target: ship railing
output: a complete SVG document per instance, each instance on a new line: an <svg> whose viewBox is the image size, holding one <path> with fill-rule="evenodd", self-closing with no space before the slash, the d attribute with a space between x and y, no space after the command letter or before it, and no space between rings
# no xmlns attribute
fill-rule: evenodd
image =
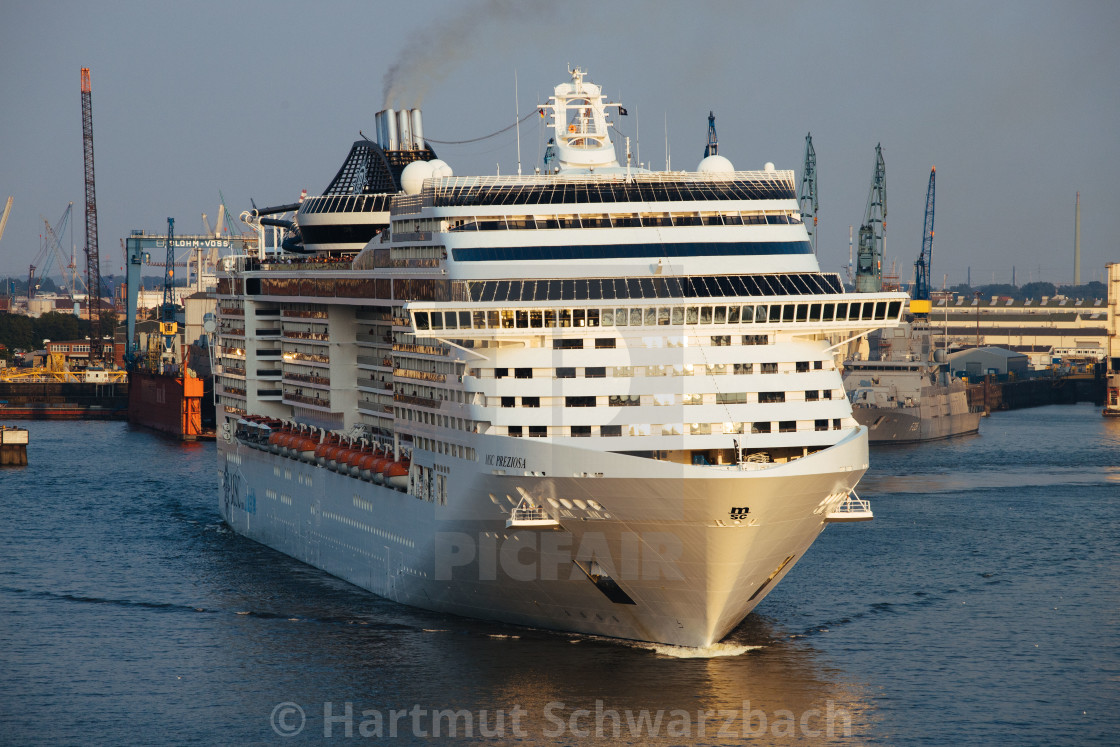
<svg viewBox="0 0 1120 747"><path fill-rule="evenodd" d="M506 528L548 528L559 527L559 522L553 518L542 508L531 504L523 499L515 508L511 509L510 516L506 523Z"/></svg>
<svg viewBox="0 0 1120 747"><path fill-rule="evenodd" d="M851 489L839 504L825 515L825 522L845 522L868 521L874 518L869 500L859 498L854 489Z"/></svg>

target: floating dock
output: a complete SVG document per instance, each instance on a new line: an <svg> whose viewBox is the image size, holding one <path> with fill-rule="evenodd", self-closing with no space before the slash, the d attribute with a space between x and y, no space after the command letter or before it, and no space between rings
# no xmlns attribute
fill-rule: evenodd
<svg viewBox="0 0 1120 747"><path fill-rule="evenodd" d="M128 418L131 423L140 425L189 441L214 439L213 428L203 428L203 412L205 396L205 384L204 379L187 374L179 375L153 373L136 370L129 373L129 395Z"/></svg>

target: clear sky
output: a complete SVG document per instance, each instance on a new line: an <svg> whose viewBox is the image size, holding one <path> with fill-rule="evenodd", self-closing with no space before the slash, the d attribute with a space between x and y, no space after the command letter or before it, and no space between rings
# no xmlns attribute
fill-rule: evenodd
<svg viewBox="0 0 1120 747"><path fill-rule="evenodd" d="M426 135L446 141L486 135L514 122L515 108L526 114L566 77L567 64L581 66L630 112L617 126L637 140L641 161L663 169L667 142L673 169L695 169L705 144L708 110L715 111L721 151L740 169L759 168L768 160L801 176L805 134L811 130L817 156L820 194L819 256L824 270L840 270L848 259L848 227L863 220L877 143L882 143L887 170L887 259L906 281L919 254L928 170L937 165L936 233L931 281L963 282L970 266L973 284L1016 281L1072 282L1075 192L1081 191L1082 282L1100 278L1106 261L1120 261L1120 136L1120 4L1111 0L912 2L666 2L630 0L409 0L405 2L75 2L4 0L0 4L0 203L13 194L13 210L0 246L0 275L25 276L41 246L44 217L54 224L73 201L72 237L84 267L84 199L80 67L91 67L101 272L120 273L120 240L133 228L165 233L167 216L176 218L176 233L200 233L204 211L214 220L221 190L231 211L285 203L324 190L362 130L371 133L374 113L385 106L386 74L392 69L397 106L422 105ZM512 132L466 146L434 146L459 175L516 172L516 136ZM541 160L542 134L535 117L521 127L522 168L527 172Z"/></svg>

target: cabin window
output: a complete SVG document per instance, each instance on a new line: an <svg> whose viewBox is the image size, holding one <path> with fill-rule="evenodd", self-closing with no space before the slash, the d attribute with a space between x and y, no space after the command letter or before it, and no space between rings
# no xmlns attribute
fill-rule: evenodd
<svg viewBox="0 0 1120 747"><path fill-rule="evenodd" d="M565 398L565 407L596 407L596 396L569 396Z"/></svg>

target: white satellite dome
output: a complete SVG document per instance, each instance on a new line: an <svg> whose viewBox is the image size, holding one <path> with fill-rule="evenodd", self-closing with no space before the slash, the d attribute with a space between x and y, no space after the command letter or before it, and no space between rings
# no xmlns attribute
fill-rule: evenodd
<svg viewBox="0 0 1120 747"><path fill-rule="evenodd" d="M702 159L697 167L696 171L701 173L718 174L733 173L734 169L733 164L725 157L717 154L708 156Z"/></svg>
<svg viewBox="0 0 1120 747"><path fill-rule="evenodd" d="M402 190L407 194L412 195L419 194L422 188L424 180L433 176L432 162L420 161L414 161L406 166L402 171L400 179Z"/></svg>
<svg viewBox="0 0 1120 747"><path fill-rule="evenodd" d="M434 178L453 177L453 172L450 166L444 161L440 159L434 159L428 162L432 168L431 176Z"/></svg>
<svg viewBox="0 0 1120 747"><path fill-rule="evenodd" d="M764 165L763 170L768 172L772 172L776 170L773 162L766 162Z"/></svg>

